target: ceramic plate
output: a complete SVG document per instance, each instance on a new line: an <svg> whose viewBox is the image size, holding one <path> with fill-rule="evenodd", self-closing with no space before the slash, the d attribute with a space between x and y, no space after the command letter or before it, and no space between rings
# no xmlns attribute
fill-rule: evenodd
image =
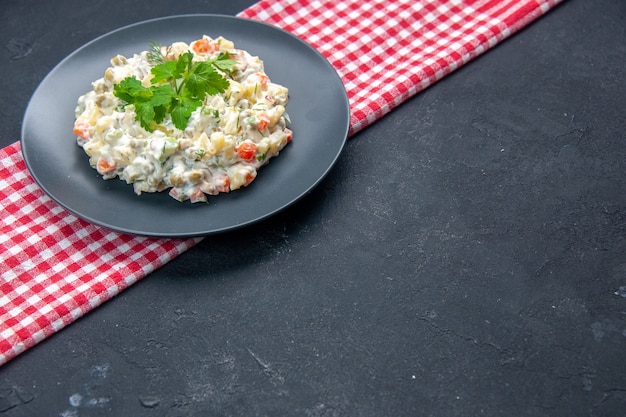
<svg viewBox="0 0 626 417"><path fill-rule="evenodd" d="M150 236L173 237L201 236L234 229L257 222L279 212L310 192L329 172L343 149L348 133L350 116L348 99L342 82L335 70L321 54L294 35L273 26L251 20L219 15L183 15L151 20L118 29L94 40L77 50L56 66L37 88L25 112L21 136L23 154L28 168L36 181L50 197L76 215L90 222L121 232ZM209 198L209 204L180 203L164 193L135 195L132 186L118 179L104 181L89 165L87 156L77 144L73 132L74 112L78 97L91 89L91 83L102 76L112 57L118 54L128 56L149 49L150 41L166 45L178 41L191 42L205 34L212 37L222 36L233 41L235 46L261 58L265 64L265 70L272 80L289 88L290 98L287 108L294 134L293 141L274 159L260 170L257 179L248 187Z"/></svg>

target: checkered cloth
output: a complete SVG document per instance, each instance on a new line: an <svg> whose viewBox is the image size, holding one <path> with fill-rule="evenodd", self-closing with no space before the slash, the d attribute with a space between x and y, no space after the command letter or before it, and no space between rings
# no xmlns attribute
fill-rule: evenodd
<svg viewBox="0 0 626 417"><path fill-rule="evenodd" d="M263 21L276 25L298 36L312 45L328 59L338 72L346 87L351 107L351 135L377 120L407 99L492 47L556 5L562 0L355 0L344 1L324 0L313 1L293 0L277 1L263 0L240 13L240 16Z"/></svg>
<svg viewBox="0 0 626 417"><path fill-rule="evenodd" d="M351 135L361 130L410 97L487 50L549 10L562 0L318 0L262 0L240 13L240 17L259 20L281 27L311 44L330 60L345 84L351 105ZM36 184L28 173L17 142L0 150L0 274L0 364L4 363L62 328L115 295L194 245L199 239L164 239L132 236L107 230L79 219L52 201Z"/></svg>

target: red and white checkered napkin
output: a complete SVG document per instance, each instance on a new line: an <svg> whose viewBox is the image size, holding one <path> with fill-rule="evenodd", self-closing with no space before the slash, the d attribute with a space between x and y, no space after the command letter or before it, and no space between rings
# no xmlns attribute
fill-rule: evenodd
<svg viewBox="0 0 626 417"><path fill-rule="evenodd" d="M34 181L28 172L18 142L0 150L0 200L2 207L0 215L0 365L57 331L189 248L198 240L191 239L161 239L133 236L110 231L79 219L51 200Z"/></svg>
<svg viewBox="0 0 626 417"><path fill-rule="evenodd" d="M410 97L487 50L549 10L562 0L350 0L346 1L324 0L263 0L240 13L241 17L255 19L276 25L298 36L312 45L328 59L338 72L346 87L351 107L351 135L372 123Z"/></svg>
<svg viewBox="0 0 626 417"><path fill-rule="evenodd" d="M344 81L351 104L351 135L363 129L405 100L496 44L556 5L562 0L354 0L347 1L323 0L262 0L239 14L240 17L255 19L281 27L310 43L329 59ZM29 174L21 155L19 142L0 150L0 364L4 363L65 326L197 243L199 239L163 239L132 236L107 230L77 218L55 203L38 187Z"/></svg>

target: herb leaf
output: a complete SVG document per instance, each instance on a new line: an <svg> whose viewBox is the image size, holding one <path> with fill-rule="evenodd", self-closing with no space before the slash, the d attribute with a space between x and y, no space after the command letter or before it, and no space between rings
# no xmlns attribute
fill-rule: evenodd
<svg viewBox="0 0 626 417"><path fill-rule="evenodd" d="M194 110L202 105L202 101L191 97L180 97L179 99L175 100L170 108L170 114L174 125L180 129L184 129L190 117Z"/></svg>
<svg viewBox="0 0 626 417"><path fill-rule="evenodd" d="M180 74L177 70L177 61L167 61L152 68L151 72L153 76L151 83L155 84L164 81L174 78L179 78Z"/></svg>
<svg viewBox="0 0 626 417"><path fill-rule="evenodd" d="M213 95L224 91L229 87L229 82L219 73L215 69L210 63L204 62L200 62L194 69L194 71L187 77L187 88L194 96L199 97L203 96L206 94Z"/></svg>
<svg viewBox="0 0 626 417"><path fill-rule="evenodd" d="M219 69L225 72L229 73L233 71L235 64L236 66L236 61L232 60L228 52L222 52L216 59L212 61L212 64Z"/></svg>
<svg viewBox="0 0 626 417"><path fill-rule="evenodd" d="M135 77L127 77L118 84L114 85L114 94L119 98L129 103L134 101L135 99L139 100L144 99L149 99L151 95L150 91L144 87L139 80Z"/></svg>
<svg viewBox="0 0 626 417"><path fill-rule="evenodd" d="M134 77L128 77L114 86L114 95L124 102L135 106L136 118L145 130L152 132L156 124L162 123L168 113L174 125L181 130L185 129L191 115L197 108L201 106L206 96L223 93L229 87L229 81L218 71L231 72L236 61L231 60L229 53L222 53L213 60L193 62L193 53L189 51L180 55L176 61L167 61L163 60L151 69L152 78L150 87L144 87L141 81ZM157 47L153 45L153 55L156 55ZM150 55L152 62L159 61Z"/></svg>
<svg viewBox="0 0 626 417"><path fill-rule="evenodd" d="M174 90L169 85L163 84L150 89L153 93L151 101L154 106L167 106L171 102L174 97Z"/></svg>
<svg viewBox="0 0 626 417"><path fill-rule="evenodd" d="M152 88L147 88L143 86L139 80L134 77L126 77L121 83L114 85L114 95L126 102L135 106L136 118L145 129L152 131L151 121L159 122L162 121L165 114L165 107L171 99L167 98L169 91L160 87Z"/></svg>
<svg viewBox="0 0 626 417"><path fill-rule="evenodd" d="M160 44L154 42L150 42L150 49L147 54L148 61L152 64L155 65L163 63L167 59L164 57L167 55L169 48L165 51L165 55L163 53L162 48Z"/></svg>

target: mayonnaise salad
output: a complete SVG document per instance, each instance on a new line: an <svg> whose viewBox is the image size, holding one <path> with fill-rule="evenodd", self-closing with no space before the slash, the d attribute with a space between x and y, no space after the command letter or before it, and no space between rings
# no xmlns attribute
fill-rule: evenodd
<svg viewBox="0 0 626 417"><path fill-rule="evenodd" d="M74 129L78 144L89 157L89 163L105 179L119 178L132 185L136 194L169 191L170 196L180 201L207 202L207 195L215 195L248 186L256 177L258 170L281 151L293 139L286 108L288 101L288 88L270 81L261 59L235 47L232 41L219 37L214 39L205 35L192 43L177 42L161 49L165 59L174 60L191 50L194 61L208 60L226 52L234 62L234 69L228 73L219 71L230 83L224 93L206 96L200 107L193 111L184 129L177 129L168 114L152 131L146 130L136 119L135 105L124 102L114 95L114 86L126 78L134 75L146 87L150 85L152 64L148 50L129 58L119 55L113 58L103 77L92 83L93 89L78 99Z"/></svg>

